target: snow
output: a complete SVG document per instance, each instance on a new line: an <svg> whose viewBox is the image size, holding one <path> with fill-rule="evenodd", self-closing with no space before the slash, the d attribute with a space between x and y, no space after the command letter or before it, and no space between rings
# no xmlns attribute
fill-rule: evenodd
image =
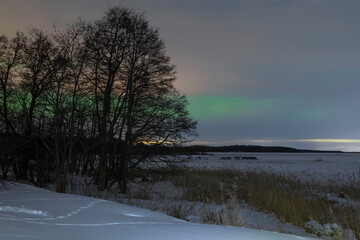
<svg viewBox="0 0 360 240"><path fill-rule="evenodd" d="M211 225L191 223L171 217L161 213L129 206L124 204L93 198L68 194L61 194L19 183L6 183L6 187L2 187L0 191L0 239L36 239L40 240L51 239L55 240L66 239L93 240L92 239L113 240L174 239L199 240L204 239L211 240L226 239L257 240L261 239L270 240L304 240L312 238L291 235L260 230L243 228Z"/></svg>
<svg viewBox="0 0 360 240"><path fill-rule="evenodd" d="M202 169L213 169L255 170L259 171L261 170L282 173L293 174L301 178L315 178L319 181L350 181L359 180L360 172L360 153L257 153L235 152L223 152L225 153L214 152L206 155L182 156L183 157L175 156L175 158L181 158L185 160L182 164L189 168ZM258 159L245 159L240 157L255 157Z"/></svg>
<svg viewBox="0 0 360 240"><path fill-rule="evenodd" d="M219 205L213 204L211 203L207 204L199 202L193 202L181 200L154 200L132 199L124 199L117 199L122 203L127 204L143 208L145 208L170 214L175 209L179 209L183 218L190 222L199 223L203 223L204 220L209 213L218 213L226 215L229 219L233 218L232 223L236 219L243 227L278 232L293 234L306 237L311 237L315 235L306 232L304 228L298 228L289 223L280 220L273 214L267 214L259 211L245 203L238 206L236 212L225 204ZM224 218L223 221L227 221Z"/></svg>

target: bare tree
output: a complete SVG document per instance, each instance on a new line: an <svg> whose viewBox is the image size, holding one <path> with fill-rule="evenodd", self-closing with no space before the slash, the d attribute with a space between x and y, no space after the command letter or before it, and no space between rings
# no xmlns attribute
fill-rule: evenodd
<svg viewBox="0 0 360 240"><path fill-rule="evenodd" d="M157 29L150 27L145 17L123 7L111 7L100 20L90 23L78 22L68 28L66 32L56 32L53 36L37 29L30 30L27 36L20 34L10 42L6 37L0 37L0 81L1 85L0 102L0 120L6 133L17 132L24 142L31 141L22 150L27 157L13 162L13 170L18 177L26 180L28 171L32 180L42 186L50 180L50 176L55 176L57 191L65 192L69 174L79 174L81 167L81 173L92 177L99 190L103 190L117 181L121 192L127 192L128 170L130 165L136 165L141 158L136 157L136 163L132 162L133 157L139 154L135 146L140 143L150 143L158 145L183 142L196 135L196 122L192 120L187 109L187 99L178 93L174 86L175 76L175 67L167 56L164 42L160 38ZM18 123L14 124L16 117L9 110L9 96L16 96L14 105L19 119Z"/></svg>
<svg viewBox="0 0 360 240"><path fill-rule="evenodd" d="M139 140L147 142L154 142L158 144L182 139L181 135L185 133L193 134L195 129L196 123L192 121L185 107L186 105L183 98L179 98L176 90L173 84L175 80L175 66L170 63L170 59L166 54L164 42L159 37L158 29L152 29L142 15L136 15L130 25L130 35L131 39L125 67L125 74L126 108L123 121L125 123L126 129L124 136L124 147L121 159L121 190L126 193L127 187L128 164L132 154L133 147ZM180 125L180 118L184 120ZM184 124L186 119L187 124Z"/></svg>
<svg viewBox="0 0 360 240"><path fill-rule="evenodd" d="M43 176L45 171L44 167L46 166L41 160L47 161L39 156L44 152L40 145L38 140L34 138L35 134L40 135L43 127L45 126L44 121L46 121L47 97L45 93L50 88L58 67L56 56L56 49L53 43L50 39L49 35L38 29L31 29L28 34L24 39L24 44L22 50L22 55L20 61L21 66L19 69L19 78L16 83L16 89L17 105L21 107L22 128L17 131L29 140L22 152L28 157L18 158L13 167L14 171L19 179L27 179L30 160L35 161L38 174L39 185L45 185ZM32 173L30 171L31 179L34 179Z"/></svg>
<svg viewBox="0 0 360 240"><path fill-rule="evenodd" d="M59 70L55 76L52 85L47 94L49 100L50 110L48 115L52 117L50 132L51 136L50 140L54 142L54 145L52 153L57 164L56 171L56 192L66 192L66 187L67 179L69 172L77 171L76 162L78 159L74 157L75 153L74 148L85 137L88 130L85 125L87 116L86 115L86 102L87 98L86 81L84 74L88 52L87 45L84 38L84 24L80 22L69 27L65 33L57 32L55 38L58 50L57 64L60 64Z"/></svg>
<svg viewBox="0 0 360 240"><path fill-rule="evenodd" d="M32 29L29 33L29 37L26 38L24 49L24 54L21 63L22 64L20 86L19 97L23 111L25 123L24 131L25 135L30 136L34 133L34 119L36 110L44 111L46 103L40 99L51 86L55 74L57 70L54 63L56 50L54 47L53 43L48 35L42 31L37 29ZM37 119L39 124L40 124L39 119Z"/></svg>
<svg viewBox="0 0 360 240"><path fill-rule="evenodd" d="M103 191L107 186L107 176L109 159L110 155L109 143L112 139L114 135L113 126L122 110L124 93L121 88L120 81L123 77L122 70L124 60L128 51L129 39L128 29L133 14L130 10L119 8L110 8L104 17L95 23L92 28L92 38L90 39L92 56L91 57L92 69L89 79L93 85L94 97L94 101L96 105L96 113L98 120L98 127L99 139L101 146L98 180L98 189ZM117 104L115 108L111 109L113 103Z"/></svg>
<svg viewBox="0 0 360 240"><path fill-rule="evenodd" d="M138 138L144 137L141 133L148 134L146 124L153 126L161 126L159 119L166 119L166 116L176 117L170 114L154 117L162 113L169 112L167 107L172 105L155 105L156 101L166 99L179 103L184 103L174 96L178 95L173 85L175 78L175 67L170 62L170 58L166 55L165 46L156 29L151 28L143 16L121 7L113 7L108 10L104 17L93 25L92 50L92 57L93 63L92 74L90 78L94 88L99 126L99 138L101 145L98 185L99 191L107 187L108 166L119 166L120 170L115 177L121 179L123 192L126 192L128 166L131 155L132 149ZM189 125L183 127L183 132L192 132L196 124L189 117L187 111L183 111L182 117L188 116ZM114 148L109 150L109 141L115 141ZM161 136L165 136L168 129L162 128ZM120 158L116 157L115 151L121 148L118 152ZM160 133L160 128L152 133ZM153 125L153 121L159 123ZM178 134L182 133L179 128Z"/></svg>
<svg viewBox="0 0 360 240"><path fill-rule="evenodd" d="M4 36L0 36L0 91L0 118L3 122L5 126L5 133L7 134L16 132L9 115L10 113L10 105L13 105L13 100L11 104L9 101L13 94L14 86L14 80L16 77L16 71L19 65L21 57L21 52L24 45L24 37L22 33L18 33L16 37L10 40Z"/></svg>

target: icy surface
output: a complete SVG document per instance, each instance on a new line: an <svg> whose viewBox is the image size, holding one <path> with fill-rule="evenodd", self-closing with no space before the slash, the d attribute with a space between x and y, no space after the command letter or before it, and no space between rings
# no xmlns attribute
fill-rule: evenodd
<svg viewBox="0 0 360 240"><path fill-rule="evenodd" d="M250 169L292 174L305 178L314 177L320 181L327 181L331 180L336 181L348 181L359 180L360 172L360 153L256 153L234 152L226 152L222 153L209 153L206 155L182 156L183 157L176 156L174 157L183 159L187 161L181 164L191 168L204 169L235 169L240 170L244 169L248 170ZM256 159L245 159L248 157L256 157Z"/></svg>
<svg viewBox="0 0 360 240"><path fill-rule="evenodd" d="M159 213L109 201L74 195L57 193L23 184L9 184L4 188L0 189L0 238L9 240L16 239L51 239L55 240L62 239L90 240L94 239L121 240L141 240L145 239L152 240L171 239L176 240L209 239L207 240L224 239L258 240L260 239L279 240L312 239L310 238L252 229L190 223Z"/></svg>

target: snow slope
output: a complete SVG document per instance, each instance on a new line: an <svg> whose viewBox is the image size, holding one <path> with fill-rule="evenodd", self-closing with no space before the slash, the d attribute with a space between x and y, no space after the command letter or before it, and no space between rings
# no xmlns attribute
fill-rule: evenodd
<svg viewBox="0 0 360 240"><path fill-rule="evenodd" d="M27 185L15 183L7 183L5 188L0 188L0 239L10 240L15 239L51 239L55 240L62 239L70 239L89 240L93 239L110 240L135 240L152 239L156 240L167 239L178 240L182 239L191 240L197 240L204 239L209 240L222 239L261 240L261 239L278 240L312 239L309 238L251 229L190 223L159 213L109 201L75 195L57 193Z"/></svg>
<svg viewBox="0 0 360 240"><path fill-rule="evenodd" d="M229 239L256 240L267 239L274 240L311 239L307 238L259 230L220 226L189 223L157 212L99 199L67 194L61 194L27 185L14 183L8 183L5 188L0 189L0 239L54 239L78 239L82 240L101 239L125 239L129 240L146 239L184 239L188 240L195 239Z"/></svg>

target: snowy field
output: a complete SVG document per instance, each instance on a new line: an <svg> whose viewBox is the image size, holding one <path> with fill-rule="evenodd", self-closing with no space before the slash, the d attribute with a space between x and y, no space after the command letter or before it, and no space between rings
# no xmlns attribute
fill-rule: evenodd
<svg viewBox="0 0 360 240"><path fill-rule="evenodd" d="M178 166L186 167L185 173L196 174L197 178L191 178L194 184L181 185L185 189L192 189L197 196L203 197L203 201L207 202L206 189L210 189L214 192L235 188L242 189L247 194L249 190L253 194L255 190L246 184L247 179L243 179L236 183L238 177L232 178L233 170L239 171L240 176L253 172L260 172L255 182L261 181L265 185L266 176L284 176L280 179L272 178L271 186L277 186L282 189L292 186L298 189L290 191L294 194L298 194L305 199L317 199L325 205L331 203L328 207L335 208L342 214L334 216L330 208L330 219L327 206L322 208L323 216L318 216L316 220L327 218L326 224L322 226L316 223L316 228L311 221L304 223L303 228L297 228L289 223L284 222L273 214L266 214L260 211L256 204L252 206L246 205L247 197L243 198L240 205L235 205L237 214L233 213L234 206L225 201L222 205L205 204L206 208L204 211L204 203L193 203L182 200L181 194L177 196L182 191L170 183L166 187L162 181L158 183L144 182L137 182L133 189L139 188L130 197L130 201L120 200L121 202L165 212L172 215L173 209L181 209L181 218L207 223L208 210L229 216L235 217L236 221L233 221L230 225L264 229L270 231L283 232L307 237L311 235L305 231L322 236L332 236L336 232L342 232L346 235L336 239L356 239L353 229L357 229L358 210L360 205L358 191L360 180L360 153L257 153L225 152L223 153L210 153L198 155L168 156L165 162L152 163L144 167L153 168L171 166L175 167L175 173ZM211 181L219 184L220 190L210 186ZM144 198L150 200L140 200L146 192L155 193ZM349 230L335 230L342 226L348 226ZM302 180L303 185L299 188L297 180ZM314 219L310 210L307 219ZM216 175L219 174L229 174L228 178ZM276 198L277 194L276 190L270 199ZM327 231L334 226L335 232ZM210 179L206 174L215 174ZM236 190L230 190L230 193L235 194ZM350 225L347 219L353 219ZM273 206L268 202L266 207ZM335 217L337 224L333 225ZM200 180L207 178L207 182ZM240 190L240 197L244 194ZM348 208L354 209L352 213ZM310 203L307 208L312 208ZM191 198L185 197L186 201ZM292 201L290 198L285 201Z"/></svg>
<svg viewBox="0 0 360 240"><path fill-rule="evenodd" d="M183 156L180 158L190 160L183 165L191 168L204 169L235 169L239 170L243 169L268 170L274 172L293 174L297 175L297 177L304 177L311 176L315 177L320 181L339 178L343 178L342 181L345 181L349 178L358 178L360 175L360 153L252 153L229 152L225 153L210 153L206 155ZM254 157L257 159L245 159L249 157Z"/></svg>
<svg viewBox="0 0 360 240"><path fill-rule="evenodd" d="M245 228L189 223L160 213L100 199L68 194L61 194L27 185L15 183L8 183L0 189L0 239L8 240L19 239L57 240L64 239L90 240L94 239L101 240L159 240L164 239L183 240L224 240L228 239L255 240L305 240L310 238Z"/></svg>
<svg viewBox="0 0 360 240"><path fill-rule="evenodd" d="M247 228L220 226L204 224L199 220L204 211L223 211L230 208L225 204L219 205L196 202L188 202L183 197L184 189L180 189L168 181L140 181L130 183L131 189L129 196L119 196L116 191L106 193L100 196L117 202L71 194L61 194L27 185L18 183L6 182L5 187L0 185L0 240L23 239L77 239L81 240L94 239L124 239L128 240L147 239L191 239L230 239L253 240L312 239L310 234L276 218L274 214L265 214L243 203L236 205L242 222L240 226ZM235 170L254 170L274 172L281 174L292 174L299 178L308 179L315 179L326 184L332 181L346 183L346 181L353 182L360 179L360 154L356 153L210 153L203 155L181 156L171 156L167 158L167 164L202 170L230 169ZM182 218L193 222L185 221L142 208L154 209L164 212L180 209L182 214L189 214ZM86 193L79 184L79 189L72 191L82 195L95 192L92 186L87 186L90 191ZM161 167L164 162L162 160L156 164L152 163L146 167ZM118 203L119 201L128 204L144 207L138 208ZM149 198L136 198L139 194ZM298 235L283 234L278 232L285 232ZM131 193L137 189L135 196ZM252 228L268 230L257 230Z"/></svg>

